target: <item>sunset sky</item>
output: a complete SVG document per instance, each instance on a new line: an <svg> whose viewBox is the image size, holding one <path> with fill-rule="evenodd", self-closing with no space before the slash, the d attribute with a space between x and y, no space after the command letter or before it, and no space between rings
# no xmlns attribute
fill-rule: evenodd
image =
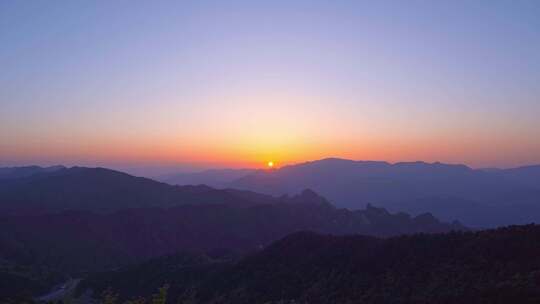
<svg viewBox="0 0 540 304"><path fill-rule="evenodd" d="M540 1L152 1L36 1L0 1L0 165L49 164L120 166L183 165L190 168L217 167L263 167L269 160L281 165L327 157L339 157L362 160L410 161L418 160L468 164L473 167L505 167L540 163Z"/></svg>

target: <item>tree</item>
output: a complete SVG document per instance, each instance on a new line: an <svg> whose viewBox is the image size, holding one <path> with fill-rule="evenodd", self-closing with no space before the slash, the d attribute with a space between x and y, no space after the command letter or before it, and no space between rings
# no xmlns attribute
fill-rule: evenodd
<svg viewBox="0 0 540 304"><path fill-rule="evenodd" d="M152 298L152 304L166 304L167 296L167 292L169 288L169 285L167 284L160 288L159 289L158 293L153 295Z"/></svg>
<svg viewBox="0 0 540 304"><path fill-rule="evenodd" d="M118 294L113 292L112 289L108 288L108 289L104 291L102 295L103 297L103 304L116 304L118 299Z"/></svg>

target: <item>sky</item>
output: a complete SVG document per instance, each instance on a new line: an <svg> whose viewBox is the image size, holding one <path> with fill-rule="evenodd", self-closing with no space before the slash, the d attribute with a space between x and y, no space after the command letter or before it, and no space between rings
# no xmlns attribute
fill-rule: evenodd
<svg viewBox="0 0 540 304"><path fill-rule="evenodd" d="M508 167L540 163L540 1L337 1L231 1L8 1L0 1L0 165L41 164L172 167L188 169L212 167L259 167L272 160L277 166L328 157L340 157L360 160L415 161L462 163L475 167Z"/></svg>

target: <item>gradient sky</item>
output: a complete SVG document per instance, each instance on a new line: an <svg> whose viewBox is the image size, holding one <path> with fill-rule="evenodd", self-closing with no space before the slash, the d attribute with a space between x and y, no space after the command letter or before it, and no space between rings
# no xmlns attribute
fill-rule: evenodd
<svg viewBox="0 0 540 304"><path fill-rule="evenodd" d="M164 165L255 167L273 159L278 165L326 157L396 161L426 160L468 164L474 167L495 166L504 167L540 163L540 1L313 1L36 1L0 1L0 166L5 164Z"/></svg>

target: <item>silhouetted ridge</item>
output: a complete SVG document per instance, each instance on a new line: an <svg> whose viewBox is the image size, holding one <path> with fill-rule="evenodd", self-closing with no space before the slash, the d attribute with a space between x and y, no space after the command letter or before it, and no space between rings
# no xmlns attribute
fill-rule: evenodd
<svg viewBox="0 0 540 304"><path fill-rule="evenodd" d="M302 231L291 234L256 253L235 262L208 264L206 268L187 268L200 270L200 275L194 277L190 270L169 272L173 265L166 268L158 266L147 271L153 272L157 268L167 275L166 282L170 284L174 300L203 304L217 303L232 304L296 303L301 304L346 303L433 303L438 304L487 303L538 303L540 299L540 226L527 225L477 232L454 232L443 234L423 234L382 239L363 235L334 236ZM99 291L111 286L122 293L120 297L149 296L151 291L141 291L136 286L164 284L165 279L151 280L136 266L117 273L108 272L89 279L81 284L78 294L89 288ZM162 264L158 258L152 265L170 264L169 259L164 257Z"/></svg>
<svg viewBox="0 0 540 304"><path fill-rule="evenodd" d="M291 202L294 203L312 204L329 207L333 207L330 202L329 202L323 197L317 194L317 193L310 189L304 189L300 194L287 199Z"/></svg>
<svg viewBox="0 0 540 304"><path fill-rule="evenodd" d="M461 225L444 223L435 219L421 220L402 213L392 214L381 208L369 207L365 210L337 209L310 189L290 198L270 198L269 203L262 203L258 195L241 192L227 197L229 189L202 193L202 198L210 198L215 194L220 196L223 202L215 203L177 205L169 208L131 208L105 213L97 213L85 210L71 210L52 214L2 217L0 228L0 256L24 264L22 257L28 253L39 260L40 264L69 273L100 270L161 255L172 254L180 250L199 250L206 252L225 249L240 252L248 252L261 249L272 242L293 232L307 230L338 235L358 233L384 237L415 233L434 233L467 229ZM190 186L188 194L200 196L199 191L207 186ZM249 200L240 204L235 198L245 199L254 197L254 201ZM24 255L19 248L24 248Z"/></svg>
<svg viewBox="0 0 540 304"><path fill-rule="evenodd" d="M87 210L107 212L128 208L169 207L185 204L229 204L246 206L254 204L274 202L275 198L246 191L228 190L217 190L204 185L194 186L173 186L145 178L132 176L122 172L101 168L72 167L60 169L8 180L0 184L0 212L11 214L38 214L72 209L77 210Z"/></svg>
<svg viewBox="0 0 540 304"><path fill-rule="evenodd" d="M31 176L42 173L49 173L61 170L66 168L58 165L56 166L45 167L35 166L13 167L8 167L0 168L0 180L5 179L11 179L22 178Z"/></svg>
<svg viewBox="0 0 540 304"><path fill-rule="evenodd" d="M416 216L429 211L438 218L449 221L457 219L469 225L482 227L518 223L540 222L540 166L501 170L474 170L464 165L418 162L403 162L392 164L384 162L358 161L330 158L285 167L270 171L258 171L230 182L232 188L249 190L273 195L294 194L307 188L312 189L329 200L338 207L356 208L370 202L394 212L404 211Z"/></svg>
<svg viewBox="0 0 540 304"><path fill-rule="evenodd" d="M257 170L251 169L215 169L213 170L207 170L199 172L172 174L157 178L157 180L174 185L190 185L205 184L212 187L221 188L227 188L232 181L250 174L257 172Z"/></svg>
<svg viewBox="0 0 540 304"><path fill-rule="evenodd" d="M366 206L366 212L369 214L386 216L390 213L384 208L378 208L373 206L372 204L368 203Z"/></svg>

